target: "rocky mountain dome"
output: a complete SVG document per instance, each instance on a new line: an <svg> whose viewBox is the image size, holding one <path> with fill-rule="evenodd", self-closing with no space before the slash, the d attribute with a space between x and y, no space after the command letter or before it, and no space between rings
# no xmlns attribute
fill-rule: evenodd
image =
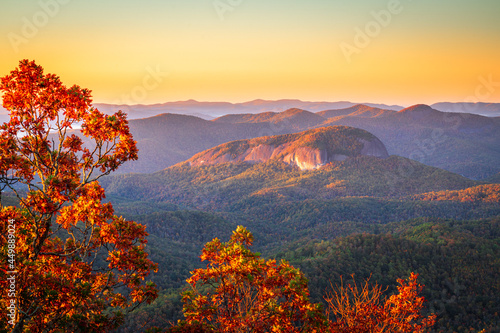
<svg viewBox="0 0 500 333"><path fill-rule="evenodd" d="M379 139L367 131L347 126L330 126L293 134L289 134L234 141L221 145L197 154L187 161L192 166L208 165L232 162L244 162L253 163L266 162L270 160L279 160L288 164L297 166L302 170L312 170L334 161L341 161L351 157L363 155L387 158L388 154L385 146Z"/></svg>

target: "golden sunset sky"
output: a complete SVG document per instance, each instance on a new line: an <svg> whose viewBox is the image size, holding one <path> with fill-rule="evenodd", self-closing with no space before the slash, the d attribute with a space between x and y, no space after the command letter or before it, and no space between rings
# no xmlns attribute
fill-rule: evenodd
<svg viewBox="0 0 500 333"><path fill-rule="evenodd" d="M313 101L348 101L409 105L420 103L479 101L500 103L500 1L496 0L341 0L105 0L0 0L0 77L8 74L23 59L34 60L48 72L59 75L66 85L76 84L92 90L95 102L126 104L147 104L183 100L243 102L255 99L299 99Z"/></svg>

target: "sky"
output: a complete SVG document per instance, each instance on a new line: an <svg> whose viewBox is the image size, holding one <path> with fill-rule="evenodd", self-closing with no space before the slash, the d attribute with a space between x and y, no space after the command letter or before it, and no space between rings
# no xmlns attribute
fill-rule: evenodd
<svg viewBox="0 0 500 333"><path fill-rule="evenodd" d="M48 73L57 74L67 86L75 84L92 90L94 102L121 104L149 104L185 100L242 102L258 99L299 99L307 101L342 101L396 104L407 106L419 103L430 104L438 102L500 102L500 0L190 0L0 0L0 76L6 75L17 66L21 59L35 60Z"/></svg>

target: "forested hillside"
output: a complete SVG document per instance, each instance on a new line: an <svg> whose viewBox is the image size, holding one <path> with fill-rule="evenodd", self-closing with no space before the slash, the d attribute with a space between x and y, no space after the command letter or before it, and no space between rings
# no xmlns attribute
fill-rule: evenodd
<svg viewBox="0 0 500 333"><path fill-rule="evenodd" d="M198 257L205 243L215 237L225 240L238 225L245 225L255 236L255 249L268 258L284 258L303 271L308 279L312 300L322 303L331 285L340 285L340 276L346 282L353 273L358 282L368 278L388 288L385 294L395 293L396 279L406 277L412 272L418 273L424 286L424 295L428 301L426 313L434 312L438 315L435 332L478 331L495 332L499 326L498 312L500 304L496 296L499 292L500 251L498 186L474 181L453 173L398 156L391 156L385 159L369 156L355 156L342 161L334 161L315 170L301 170L295 166L275 160L258 163L238 162L193 166L187 161L153 174L133 174L108 177L102 183L118 211L126 217L145 224L150 233L149 250L153 259L159 263L159 270L152 278L163 290L161 297L151 305L140 309L127 320L126 327L139 327L143 324L164 327L182 318L179 290L184 287L190 271L203 266Z"/></svg>
<svg viewBox="0 0 500 333"><path fill-rule="evenodd" d="M410 272L418 272L425 286L424 295L429 302L427 311L438 315L437 327L442 331L449 332L453 331L464 332L472 328L489 328L491 333L500 330L500 303L497 296L500 291L500 260L498 256L500 243L499 235L499 217L482 220L466 221L443 220L434 218L410 220L382 227L379 234L358 234L329 241L302 240L286 247L276 256L288 259L306 273L310 280L311 292L314 300L321 300L326 291L341 283L341 277L347 283L352 273L357 280L368 278L390 288L387 292L394 292L394 286L391 282L397 277L406 275ZM397 225L405 227L398 230Z"/></svg>

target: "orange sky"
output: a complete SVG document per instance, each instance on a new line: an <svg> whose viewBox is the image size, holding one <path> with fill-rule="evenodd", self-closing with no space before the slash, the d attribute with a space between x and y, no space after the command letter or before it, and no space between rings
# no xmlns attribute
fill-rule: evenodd
<svg viewBox="0 0 500 333"><path fill-rule="evenodd" d="M349 100L355 102L374 102L405 105L445 101L460 102L465 101L500 102L500 2L491 0L474 1L456 0L428 1L368 0L344 2L327 0L281 1L248 0L118 1L43 0L33 1L3 0L0 16L0 76L4 75L16 67L20 59L34 59L49 72L58 74L67 85L75 84L92 89L95 102L142 104L192 99L204 101L222 101L241 102L260 98L273 99L292 98L315 101Z"/></svg>

